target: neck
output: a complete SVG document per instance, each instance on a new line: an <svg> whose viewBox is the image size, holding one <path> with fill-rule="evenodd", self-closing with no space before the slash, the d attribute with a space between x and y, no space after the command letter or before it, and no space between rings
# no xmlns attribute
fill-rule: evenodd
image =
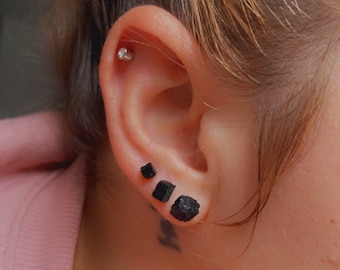
<svg viewBox="0 0 340 270"><path fill-rule="evenodd" d="M130 183L127 179L116 173L109 173L106 175L115 175L115 178L100 177L93 186L89 187L83 214L75 259L74 270L107 269L179 269L229 269L226 265L226 252L230 255L230 251L222 247L230 238L230 230L224 227L218 227L213 225L201 224L190 227L179 227L173 225L159 215ZM249 234L247 234L245 241L249 240ZM232 233L235 234L235 227ZM110 165L105 168L113 167Z"/></svg>

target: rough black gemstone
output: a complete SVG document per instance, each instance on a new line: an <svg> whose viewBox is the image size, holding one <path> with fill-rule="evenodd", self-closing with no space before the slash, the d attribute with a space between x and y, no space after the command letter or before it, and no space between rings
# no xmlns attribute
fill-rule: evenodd
<svg viewBox="0 0 340 270"><path fill-rule="evenodd" d="M172 194L175 188L175 185L167 181L163 180L159 182L156 187L152 194L152 196L162 202L167 202Z"/></svg>
<svg viewBox="0 0 340 270"><path fill-rule="evenodd" d="M140 169L142 174L144 178L151 178L155 176L156 175L156 171L153 166L152 163L147 163L146 165L141 167Z"/></svg>
<svg viewBox="0 0 340 270"><path fill-rule="evenodd" d="M174 217L178 220L185 222L189 221L196 216L199 212L200 205L199 204L196 200L188 196L180 196L175 202L172 206L170 213Z"/></svg>

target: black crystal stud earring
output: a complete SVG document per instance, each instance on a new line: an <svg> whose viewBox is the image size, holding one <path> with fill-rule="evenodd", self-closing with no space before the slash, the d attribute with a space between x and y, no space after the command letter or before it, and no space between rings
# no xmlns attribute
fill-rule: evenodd
<svg viewBox="0 0 340 270"><path fill-rule="evenodd" d="M188 196L183 196L182 194L175 202L172 206L170 213L173 217L180 221L186 222L189 221L196 216L199 212L200 205L199 204L196 200Z"/></svg>
<svg viewBox="0 0 340 270"><path fill-rule="evenodd" d="M176 186L169 182L164 180L161 180L157 185L155 189L152 194L152 196L162 202L167 202L171 196Z"/></svg>
<svg viewBox="0 0 340 270"><path fill-rule="evenodd" d="M152 163L147 163L146 165L141 167L140 170L144 178L146 178L146 179L154 177L156 175L156 171L153 166Z"/></svg>

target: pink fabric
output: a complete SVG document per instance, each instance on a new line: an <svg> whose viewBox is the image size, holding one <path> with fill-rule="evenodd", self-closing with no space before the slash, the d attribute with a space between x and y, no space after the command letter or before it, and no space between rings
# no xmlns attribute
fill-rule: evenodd
<svg viewBox="0 0 340 270"><path fill-rule="evenodd" d="M65 143L62 133L62 122L58 113L42 113L20 118L0 121L0 269L3 270L72 269L75 250L85 191L85 167L83 158L71 156Z"/></svg>

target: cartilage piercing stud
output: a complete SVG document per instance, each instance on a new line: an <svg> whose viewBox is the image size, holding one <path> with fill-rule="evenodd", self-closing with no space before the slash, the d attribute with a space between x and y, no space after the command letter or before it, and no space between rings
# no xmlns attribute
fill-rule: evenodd
<svg viewBox="0 0 340 270"><path fill-rule="evenodd" d="M133 52L130 50L124 47L123 47L119 49L118 54L117 54L119 59L123 61L128 62L132 60L133 58Z"/></svg>

